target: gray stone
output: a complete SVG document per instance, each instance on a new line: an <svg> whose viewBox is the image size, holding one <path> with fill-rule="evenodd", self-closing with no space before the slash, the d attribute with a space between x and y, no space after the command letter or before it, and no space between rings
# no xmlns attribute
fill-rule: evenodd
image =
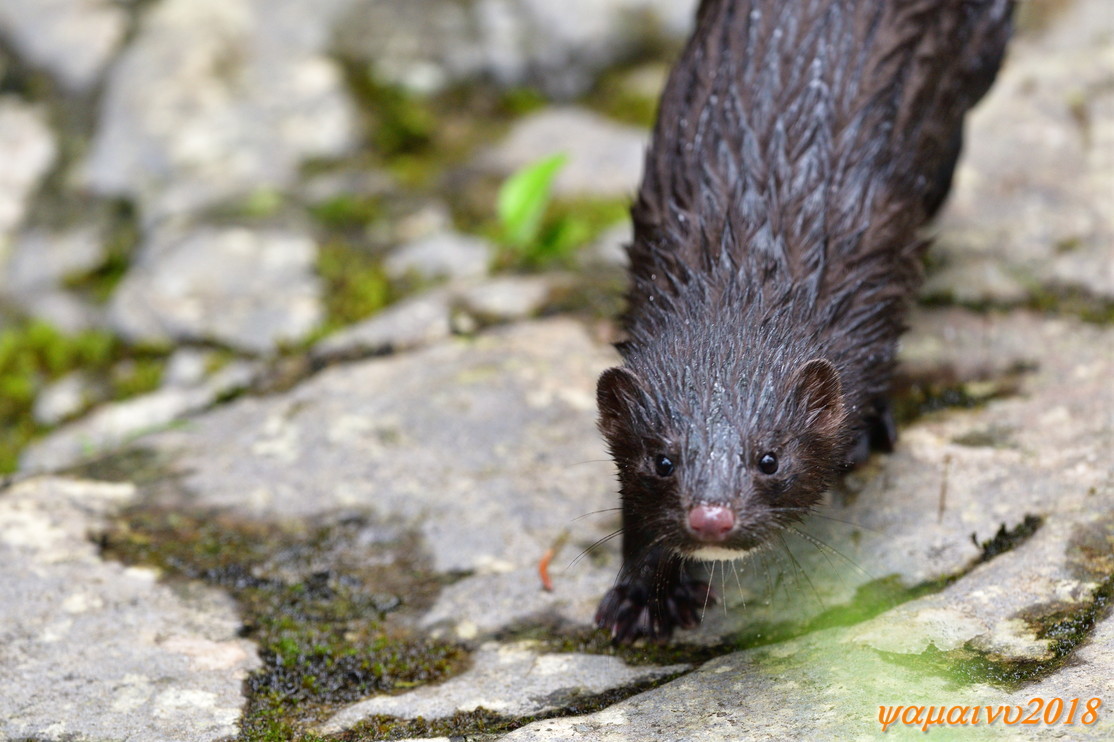
<svg viewBox="0 0 1114 742"><path fill-rule="evenodd" d="M640 129L616 123L588 110L572 107L557 107L542 110L517 122L505 139L478 159L481 166L505 176L548 155L564 153L568 158L552 185L554 194L560 196L626 197L634 194L640 178L648 133Z"/></svg>
<svg viewBox="0 0 1114 742"><path fill-rule="evenodd" d="M0 0L0 34L6 37L28 61L49 71L66 87L75 92L87 92L97 81L126 32L128 24L127 11L111 0Z"/></svg>
<svg viewBox="0 0 1114 742"><path fill-rule="evenodd" d="M102 232L96 227L84 226L61 232L39 228L27 229L13 240L6 265L0 266L0 293L12 296L29 296L40 292L59 288L66 276L88 272L97 267L105 258L105 246Z"/></svg>
<svg viewBox="0 0 1114 742"><path fill-rule="evenodd" d="M188 428L163 432L145 439L144 445L172 453L188 475L184 484L197 494L196 506L227 507L255 517L307 517L340 509L361 509L419 530L436 570L498 574L533 566L564 527L573 528L573 543L591 543L605 534L602 523L575 518L611 505L612 471L594 426L594 388L597 375L612 359L611 353L596 346L578 324L567 319L518 325L393 356L329 367L286 394L265 398L245 397L192 419Z"/></svg>
<svg viewBox="0 0 1114 742"><path fill-rule="evenodd" d="M335 715L321 727L322 734L339 732L370 716L385 715L411 719L418 717L434 719L481 708L512 717L551 711L581 695L592 694L685 671L688 665L629 667L616 657L569 653L542 653L529 642L514 644L485 644L474 654L472 667L464 673L438 686L428 686L401 695L376 697L350 706Z"/></svg>
<svg viewBox="0 0 1114 742"><path fill-rule="evenodd" d="M104 519L136 498L134 486L39 478L0 491L0 604L3 617L0 641L4 670L0 675L0 737L12 739L215 740L234 736L244 700L240 692L247 673L259 664L252 644L235 636L240 623L228 598L198 584L175 590L158 582L155 571L102 560L90 535L104 528Z"/></svg>
<svg viewBox="0 0 1114 742"><path fill-rule="evenodd" d="M442 231L396 248L383 264L388 275L396 280L410 276L438 279L465 279L486 276L494 248L486 241L472 236Z"/></svg>
<svg viewBox="0 0 1114 742"><path fill-rule="evenodd" d="M23 472L37 472L61 469L172 425L189 413L204 409L225 394L247 387L259 376L259 365L245 362L235 362L209 376L201 385L187 387L171 386L124 401L101 406L85 417L64 426L31 444L21 454L20 467Z"/></svg>
<svg viewBox="0 0 1114 742"><path fill-rule="evenodd" d="M368 319L350 326L318 342L311 351L316 360L367 355L404 350L432 343L449 337L451 333L451 294L443 290L433 290L401 301L385 309Z"/></svg>
<svg viewBox="0 0 1114 742"><path fill-rule="evenodd" d="M168 359L162 376L161 383L163 387L189 387L196 386L205 378L209 364L215 355L212 351L189 347L183 347L174 351Z"/></svg>
<svg viewBox="0 0 1114 742"><path fill-rule="evenodd" d="M463 309L484 322L504 322L526 318L537 314L551 297L557 287L554 276L504 276L495 278L463 288L459 291L458 299Z"/></svg>
<svg viewBox="0 0 1114 742"><path fill-rule="evenodd" d="M4 261L8 236L23 219L31 196L53 164L57 153L56 142L40 110L13 96L0 96L0 160L4 165L0 170L0 264Z"/></svg>
<svg viewBox="0 0 1114 742"><path fill-rule="evenodd" d="M80 412L92 399L93 393L90 379L82 372L72 372L43 388L36 397L32 413L33 418L41 425L52 426Z"/></svg>
<svg viewBox="0 0 1114 742"><path fill-rule="evenodd" d="M1080 0L1066 5L1050 30L1019 35L992 91L970 118L964 158L958 168L954 191L939 223L944 236L934 249L945 273L926 287L931 295L953 295L960 300L1010 302L1030 294L1033 288L1078 288L1108 300L1114 297L1114 226L1110 206L1114 185L1114 39L1114 17L1104 0Z"/></svg>
<svg viewBox="0 0 1114 742"><path fill-rule="evenodd" d="M111 326L131 340L211 340L255 353L270 353L281 342L294 342L312 331L323 318L319 280L314 273L316 246L309 236L289 231L202 227L181 229L171 227L155 230L113 296L109 307Z"/></svg>
<svg viewBox="0 0 1114 742"><path fill-rule="evenodd" d="M164 215L183 213L245 197L262 189L281 190L292 185L305 158L342 156L356 144L355 114L344 91L339 67L325 55L332 23L350 0L329 0L308 5L298 0L166 0L145 11L136 37L109 71L96 134L83 171L85 182L95 193L136 198L148 223Z"/></svg>
<svg viewBox="0 0 1114 742"><path fill-rule="evenodd" d="M694 0L571 0L558 4L541 0L482 0L470 4L444 0L364 0L356 4L340 27L339 46L346 55L369 62L379 77L419 92L433 92L459 80L492 79L506 86L533 83L552 95L567 97L585 92L599 72L663 35L680 39L692 25Z"/></svg>

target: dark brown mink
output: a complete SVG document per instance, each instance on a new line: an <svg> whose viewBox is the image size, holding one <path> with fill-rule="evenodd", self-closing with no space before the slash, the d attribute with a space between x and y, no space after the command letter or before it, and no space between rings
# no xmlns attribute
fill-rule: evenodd
<svg viewBox="0 0 1114 742"><path fill-rule="evenodd" d="M896 438L887 398L906 309L921 279L922 227L946 198L961 145L964 114L989 88L1000 64L1011 27L1012 0L702 0L694 32L666 84L632 215L634 226L624 341L618 345L624 365L607 370L598 381L599 425L617 465L622 509L623 564L615 585L602 600L595 621L619 642L668 637L676 627L694 627L707 601L709 586L689 571L692 560L737 558L807 513L844 470L867 457L871 446L888 450Z"/></svg>

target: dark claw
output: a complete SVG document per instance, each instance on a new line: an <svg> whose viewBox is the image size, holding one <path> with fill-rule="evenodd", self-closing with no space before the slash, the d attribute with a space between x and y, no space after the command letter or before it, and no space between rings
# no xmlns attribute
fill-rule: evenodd
<svg viewBox="0 0 1114 742"><path fill-rule="evenodd" d="M595 617L597 627L610 631L613 643L628 644L640 638L646 638L652 641L663 641L669 638L676 628L688 629L699 625L704 607L716 602L716 596L707 582L685 576L670 588L663 588L664 594L651 595L651 591L639 580L624 582L609 590L602 600Z"/></svg>

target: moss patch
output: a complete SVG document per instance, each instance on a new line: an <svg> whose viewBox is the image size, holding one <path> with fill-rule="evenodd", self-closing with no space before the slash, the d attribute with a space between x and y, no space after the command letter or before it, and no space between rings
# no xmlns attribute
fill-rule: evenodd
<svg viewBox="0 0 1114 742"><path fill-rule="evenodd" d="M107 332L94 330L68 335L42 321L20 321L0 331L0 473L14 471L18 463L18 454L25 445L47 429L34 421L31 412L37 395L49 384L74 371L80 370L103 388L103 399L123 399L153 390L159 386L168 350L160 346L129 346Z"/></svg>
<svg viewBox="0 0 1114 742"><path fill-rule="evenodd" d="M244 686L248 698L240 741L314 739L304 731L344 705L372 693L397 691L447 678L467 665L468 653L459 645L430 640L408 630L402 617L428 607L440 588L440 580L421 561L414 537L372 524L357 516L326 523L258 523L219 513L190 513L142 505L123 512L101 539L103 555L127 564L155 565L173 578L197 579L222 588L237 600L244 618L241 634L258 643L264 667L250 675Z"/></svg>
<svg viewBox="0 0 1114 742"><path fill-rule="evenodd" d="M333 239L321 245L318 252L317 271L325 283L323 298L327 317L315 338L365 318L380 310L396 298L394 290L382 267L381 259L350 242L339 239Z"/></svg>
<svg viewBox="0 0 1114 742"><path fill-rule="evenodd" d="M1021 365L995 376L970 379L961 379L952 368L944 367L926 373L913 375L899 371L895 376L893 384L892 407L895 420L899 425L905 425L925 415L947 409L972 409L980 407L991 400L1011 396L1018 392L1022 376L1033 368Z"/></svg>

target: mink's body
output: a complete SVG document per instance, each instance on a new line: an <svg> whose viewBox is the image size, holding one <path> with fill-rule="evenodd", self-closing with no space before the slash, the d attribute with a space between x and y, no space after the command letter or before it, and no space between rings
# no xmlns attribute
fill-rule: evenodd
<svg viewBox="0 0 1114 742"><path fill-rule="evenodd" d="M846 467L865 457L869 442L886 447L895 439L886 399L907 303L919 283L922 242L916 234L945 199L959 152L964 115L993 82L1009 33L1011 0L703 0L695 30L666 86L633 215L634 227L622 367L606 371L599 381L600 426L618 466L623 515L623 569L597 613L597 623L621 641L668 636L676 626L694 626L708 587L686 574L687 559L741 556L783 525L801 518Z"/></svg>

